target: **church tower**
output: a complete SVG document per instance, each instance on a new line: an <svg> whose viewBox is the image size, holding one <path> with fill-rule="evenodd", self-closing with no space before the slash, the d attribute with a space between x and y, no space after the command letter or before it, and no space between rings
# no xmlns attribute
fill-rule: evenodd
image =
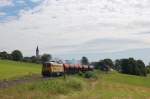
<svg viewBox="0 0 150 99"><path fill-rule="evenodd" d="M36 57L39 58L39 49L37 45L36 52Z"/></svg>

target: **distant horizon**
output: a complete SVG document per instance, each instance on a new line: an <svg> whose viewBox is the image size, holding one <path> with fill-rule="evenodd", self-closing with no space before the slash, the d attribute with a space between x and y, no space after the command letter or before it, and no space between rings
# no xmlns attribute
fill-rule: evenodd
<svg viewBox="0 0 150 99"><path fill-rule="evenodd" d="M113 60L114 62L117 59L132 58L136 59L137 60L143 60L146 65L148 65L150 62L150 56L145 57L150 50L150 48L146 48L142 49L139 49L125 50L117 52L111 52L107 53L109 52L101 53L102 52L96 53L82 54L78 53L74 54L55 54L48 52L44 52L40 51L40 50L39 48L40 55L45 54L51 54L52 56L52 57L61 59L66 60L73 60L71 59L79 60L84 56L88 58L90 62L97 61L108 58ZM22 52L24 57L27 57L36 56L36 49L34 49L34 53L30 55L24 55L24 54L25 53L20 50ZM0 50L0 52L5 51L9 53L10 54L13 50L12 51ZM15 49L18 50L20 49Z"/></svg>

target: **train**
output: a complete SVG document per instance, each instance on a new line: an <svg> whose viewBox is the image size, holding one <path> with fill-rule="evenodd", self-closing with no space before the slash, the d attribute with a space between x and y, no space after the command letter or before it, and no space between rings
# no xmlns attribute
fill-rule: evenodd
<svg viewBox="0 0 150 99"><path fill-rule="evenodd" d="M65 74L73 74L81 72L93 71L94 67L89 65L74 64L61 63L50 61L51 62L47 62L43 63L42 69L42 73L43 77L48 77L57 76L61 76Z"/></svg>

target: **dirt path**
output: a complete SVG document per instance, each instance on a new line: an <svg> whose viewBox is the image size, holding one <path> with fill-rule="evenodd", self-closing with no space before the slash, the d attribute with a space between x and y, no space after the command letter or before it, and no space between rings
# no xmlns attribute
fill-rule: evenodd
<svg viewBox="0 0 150 99"><path fill-rule="evenodd" d="M11 80L4 80L0 81L0 89L2 89L15 86L19 84L22 84L36 81L41 80L47 80L51 78L44 78L40 75L33 75L31 76L25 76L17 79Z"/></svg>

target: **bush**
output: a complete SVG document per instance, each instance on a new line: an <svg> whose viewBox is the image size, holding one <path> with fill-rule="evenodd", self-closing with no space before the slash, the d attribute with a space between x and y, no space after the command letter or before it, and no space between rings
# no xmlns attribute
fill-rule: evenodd
<svg viewBox="0 0 150 99"><path fill-rule="evenodd" d="M79 72L78 75L84 77L84 73L83 72Z"/></svg>
<svg viewBox="0 0 150 99"><path fill-rule="evenodd" d="M89 71L90 72L86 72L84 76L86 78L96 78L96 76L95 72Z"/></svg>
<svg viewBox="0 0 150 99"><path fill-rule="evenodd" d="M96 73L92 71L90 71L83 73L84 72L79 72L79 76L86 78L97 78Z"/></svg>

